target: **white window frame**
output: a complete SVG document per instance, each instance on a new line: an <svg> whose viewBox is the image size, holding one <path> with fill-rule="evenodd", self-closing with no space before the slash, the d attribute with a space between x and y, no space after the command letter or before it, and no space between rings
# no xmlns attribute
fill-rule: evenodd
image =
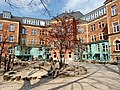
<svg viewBox="0 0 120 90"><path fill-rule="evenodd" d="M25 30L26 29L22 28L22 34L25 34Z"/></svg>
<svg viewBox="0 0 120 90"><path fill-rule="evenodd" d="M33 39L31 39L31 44L33 44Z"/></svg>
<svg viewBox="0 0 120 90"><path fill-rule="evenodd" d="M102 47L102 51L105 52L106 52L106 46L103 42Z"/></svg>
<svg viewBox="0 0 120 90"><path fill-rule="evenodd" d="M10 24L10 31L14 31L14 28L15 30L14 24Z"/></svg>
<svg viewBox="0 0 120 90"><path fill-rule="evenodd" d="M31 34L33 35L37 35L37 31L36 30L32 30Z"/></svg>
<svg viewBox="0 0 120 90"><path fill-rule="evenodd" d="M105 27L104 22L105 21L101 21L101 28L104 28Z"/></svg>
<svg viewBox="0 0 120 90"><path fill-rule="evenodd" d="M119 48L120 47L120 43L116 43L117 48L115 47L115 49L116 51L120 51L120 48ZM118 49L117 49L118 48Z"/></svg>
<svg viewBox="0 0 120 90"><path fill-rule="evenodd" d="M36 39L33 39L33 44L36 45L37 41Z"/></svg>
<svg viewBox="0 0 120 90"><path fill-rule="evenodd" d="M3 24L1 22L0 24L0 30L4 29L3 28Z"/></svg>
<svg viewBox="0 0 120 90"><path fill-rule="evenodd" d="M111 8L112 16L118 15L117 14L117 6L115 5L114 4Z"/></svg>
<svg viewBox="0 0 120 90"><path fill-rule="evenodd" d="M93 31L95 31L96 27L95 23L94 25L93 23Z"/></svg>
<svg viewBox="0 0 120 90"><path fill-rule="evenodd" d="M97 51L100 52L100 44L97 44Z"/></svg>
<svg viewBox="0 0 120 90"><path fill-rule="evenodd" d="M27 39L26 38L22 38L22 44L26 44L27 43Z"/></svg>
<svg viewBox="0 0 120 90"><path fill-rule="evenodd" d="M98 28L101 29L102 27L101 26L101 22L98 22Z"/></svg>
<svg viewBox="0 0 120 90"><path fill-rule="evenodd" d="M117 22L114 22L113 25L113 30L114 33L119 32L119 23ZM116 23L118 24L116 25L114 25Z"/></svg>
<svg viewBox="0 0 120 90"><path fill-rule="evenodd" d="M57 55L55 51L53 54L53 58L56 59L57 57Z"/></svg>
<svg viewBox="0 0 120 90"><path fill-rule="evenodd" d="M79 26L78 28L78 33L80 33L81 32L81 28Z"/></svg>
<svg viewBox="0 0 120 90"><path fill-rule="evenodd" d="M40 45L44 45L44 40L40 40Z"/></svg>
<svg viewBox="0 0 120 90"><path fill-rule="evenodd" d="M10 36L9 36L8 40L9 38L9 42L14 42L14 36ZM12 39L10 38L12 37Z"/></svg>
<svg viewBox="0 0 120 90"><path fill-rule="evenodd" d="M68 52L68 59L72 59L72 52Z"/></svg>
<svg viewBox="0 0 120 90"><path fill-rule="evenodd" d="M82 43L84 43L84 37L82 37L81 40Z"/></svg>
<svg viewBox="0 0 120 90"><path fill-rule="evenodd" d="M12 47L9 47L8 49L8 53L11 54L12 54L12 50L13 52Z"/></svg>
<svg viewBox="0 0 120 90"><path fill-rule="evenodd" d="M103 33L100 33L99 38L99 40L103 40Z"/></svg>

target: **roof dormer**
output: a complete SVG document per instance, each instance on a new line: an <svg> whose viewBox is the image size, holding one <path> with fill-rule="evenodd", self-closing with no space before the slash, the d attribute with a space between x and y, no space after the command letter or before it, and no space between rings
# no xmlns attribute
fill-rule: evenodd
<svg viewBox="0 0 120 90"><path fill-rule="evenodd" d="M11 13L12 12L3 11L3 18L11 19L11 15L12 17Z"/></svg>

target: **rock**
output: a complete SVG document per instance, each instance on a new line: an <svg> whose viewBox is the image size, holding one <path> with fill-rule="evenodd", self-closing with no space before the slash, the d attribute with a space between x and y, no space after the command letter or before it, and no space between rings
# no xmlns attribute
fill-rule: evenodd
<svg viewBox="0 0 120 90"><path fill-rule="evenodd" d="M16 78L16 76L12 77L11 76L11 81L14 81Z"/></svg>
<svg viewBox="0 0 120 90"><path fill-rule="evenodd" d="M19 81L21 78L21 76L16 76L16 81Z"/></svg>
<svg viewBox="0 0 120 90"><path fill-rule="evenodd" d="M7 73L6 72L3 76L3 80L5 81L9 81L10 80L12 76L11 76Z"/></svg>
<svg viewBox="0 0 120 90"><path fill-rule="evenodd" d="M39 76L38 79L41 79L41 76Z"/></svg>
<svg viewBox="0 0 120 90"><path fill-rule="evenodd" d="M65 69L64 71L75 71L75 66L69 66L66 68Z"/></svg>
<svg viewBox="0 0 120 90"><path fill-rule="evenodd" d="M10 71L8 72L10 76L10 74L16 74L18 72L16 71Z"/></svg>
<svg viewBox="0 0 120 90"><path fill-rule="evenodd" d="M44 61L40 61L38 65L40 66L44 66Z"/></svg>
<svg viewBox="0 0 120 90"><path fill-rule="evenodd" d="M79 66L79 71L80 75L83 75L87 73L87 69L85 67L81 66Z"/></svg>
<svg viewBox="0 0 120 90"><path fill-rule="evenodd" d="M44 66L50 66L52 64L46 61L44 62Z"/></svg>
<svg viewBox="0 0 120 90"><path fill-rule="evenodd" d="M41 78L45 78L49 76L48 75L45 75L41 76Z"/></svg>
<svg viewBox="0 0 120 90"><path fill-rule="evenodd" d="M68 75L68 76L73 77L75 76L75 73L72 71L67 71Z"/></svg>
<svg viewBox="0 0 120 90"><path fill-rule="evenodd" d="M35 76L31 78L35 80L36 78L37 80L37 76Z"/></svg>

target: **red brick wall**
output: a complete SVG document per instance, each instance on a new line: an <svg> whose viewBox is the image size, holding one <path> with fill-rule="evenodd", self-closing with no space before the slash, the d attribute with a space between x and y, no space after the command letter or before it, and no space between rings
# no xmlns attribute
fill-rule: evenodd
<svg viewBox="0 0 120 90"><path fill-rule="evenodd" d="M111 61L116 60L116 55L120 55L120 52L116 52L115 50L115 46L117 45L114 44L115 40L120 40L120 34L115 33L112 31L114 31L113 27L113 23L116 22L118 22L119 26L119 32L120 30L120 0L114 0L112 1L107 4L106 3L107 13L107 17L108 21L107 19L108 25L108 32L110 36L109 37L110 50L111 60ZM113 16L112 15L112 11L111 7L113 6L116 5L117 7L117 15Z"/></svg>

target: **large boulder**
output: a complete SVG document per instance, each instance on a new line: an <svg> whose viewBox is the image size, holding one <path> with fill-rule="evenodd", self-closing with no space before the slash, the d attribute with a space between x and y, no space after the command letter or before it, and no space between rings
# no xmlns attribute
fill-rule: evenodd
<svg viewBox="0 0 120 90"><path fill-rule="evenodd" d="M5 73L3 76L3 80L6 81L7 81L11 79L12 75L9 75L9 73Z"/></svg>
<svg viewBox="0 0 120 90"><path fill-rule="evenodd" d="M79 68L79 74L82 75L86 74L87 73L87 69L85 67L81 66L79 66L78 70Z"/></svg>
<svg viewBox="0 0 120 90"><path fill-rule="evenodd" d="M69 66L65 68L64 71L75 71L75 66Z"/></svg>

